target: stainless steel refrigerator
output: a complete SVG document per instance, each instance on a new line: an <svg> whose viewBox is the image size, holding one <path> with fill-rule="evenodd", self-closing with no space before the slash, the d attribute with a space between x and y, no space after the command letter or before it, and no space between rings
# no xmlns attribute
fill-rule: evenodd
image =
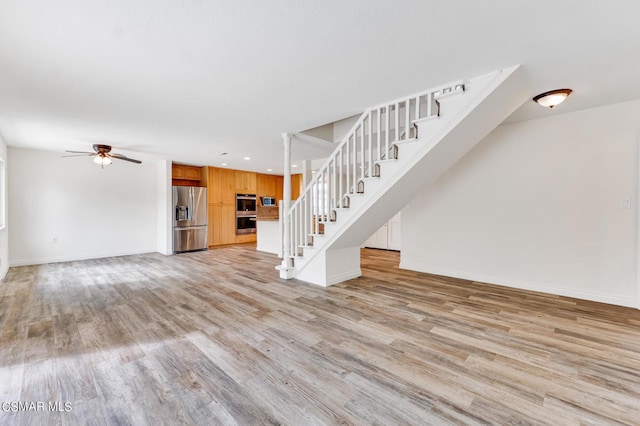
<svg viewBox="0 0 640 426"><path fill-rule="evenodd" d="M203 187L173 186L173 252L176 253L197 250L208 249L208 244L207 231L208 227L207 220L207 188Z"/></svg>

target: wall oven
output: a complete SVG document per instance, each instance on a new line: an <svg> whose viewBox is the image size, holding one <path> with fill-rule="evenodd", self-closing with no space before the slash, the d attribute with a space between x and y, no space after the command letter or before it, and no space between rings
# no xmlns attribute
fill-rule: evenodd
<svg viewBox="0 0 640 426"><path fill-rule="evenodd" d="M236 234L239 235L256 233L256 194L236 194Z"/></svg>
<svg viewBox="0 0 640 426"><path fill-rule="evenodd" d="M256 194L236 194L236 210L238 214L251 214L256 215Z"/></svg>
<svg viewBox="0 0 640 426"><path fill-rule="evenodd" d="M236 216L236 234L238 235L247 234L251 234L256 233L256 215L246 216Z"/></svg>

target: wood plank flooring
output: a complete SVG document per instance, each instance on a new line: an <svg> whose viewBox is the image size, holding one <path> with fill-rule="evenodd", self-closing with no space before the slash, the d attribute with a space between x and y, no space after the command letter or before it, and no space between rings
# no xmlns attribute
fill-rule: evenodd
<svg viewBox="0 0 640 426"><path fill-rule="evenodd" d="M326 289L277 278L276 256L257 252L251 244L167 257L151 254L26 267L12 268L0 288L0 425L66 425L287 424L291 425L336 424L640 424L640 311L607 305L400 270L398 253L363 249L363 277ZM43 402L47 409L13 411L5 402ZM72 410L49 410L48 402L69 403Z"/></svg>

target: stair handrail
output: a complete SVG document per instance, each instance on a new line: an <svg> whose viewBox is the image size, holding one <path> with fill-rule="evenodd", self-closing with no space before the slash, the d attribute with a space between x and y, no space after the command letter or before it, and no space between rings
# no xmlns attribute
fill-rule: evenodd
<svg viewBox="0 0 640 426"><path fill-rule="evenodd" d="M305 186L299 197L284 214L289 215L290 232L292 255L297 256L299 242L306 246L308 240L305 233L318 229L320 223L329 221L332 211L337 207L343 207L344 199L358 191L358 186L365 176L373 176L374 151L373 131L377 130L376 135L377 143L376 161L383 160L381 134L385 130L385 149L388 156L390 146L399 141L411 138L410 126L416 121L426 117L439 116L439 103L437 99L448 94L464 90L464 83L457 81L383 103L365 110L342 139L315 175ZM318 196L318 201L314 203L313 193L314 186L318 186L318 192L322 191L322 199ZM320 186L321 180L334 187L327 189ZM399 112L403 106L405 110L401 123ZM301 227L296 221L296 216L304 222ZM337 176L338 156L340 160L339 166L341 174ZM390 132L395 130L395 138L391 141ZM385 122L384 130L380 125L383 115ZM393 129L391 125L391 112L394 112ZM342 177L345 170L346 192ZM400 137L400 129L404 124L404 132ZM344 157L346 152L346 166L343 170ZM365 144L365 135L368 129L367 140L369 144ZM358 135L360 139L360 150L358 150ZM314 221L314 217L320 216L320 220ZM358 153L360 158L360 166L358 166ZM374 120L377 128L373 129ZM330 175L333 166L333 177ZM369 124L365 129L365 122ZM339 190L337 182L339 176ZM425 107L423 112L422 101ZM327 200L331 206L326 205Z"/></svg>
<svg viewBox="0 0 640 426"><path fill-rule="evenodd" d="M434 89L430 89L408 96L403 97L390 101L382 103L372 107L367 108L342 139L339 145L334 149L318 172L318 175L327 169L334 156L347 142L352 135L360 126L369 113L373 111L397 104L401 104L405 102L409 99L425 96L431 92L435 95L449 88L463 85L463 83L458 81L453 83L442 85ZM304 188L296 202L292 204L289 211L293 210L293 209L305 193L309 191L313 183L313 178Z"/></svg>
<svg viewBox="0 0 640 426"><path fill-rule="evenodd" d="M318 179L322 172L326 171L330 164L333 158L336 154L343 146L347 142L348 138L351 134L357 130L364 120L368 113L373 108L367 108L359 118L350 129L345 136L332 152L327 159L316 175L318 178L311 179L300 194L298 198L290 207L289 212L291 212L297 205L305 194L310 191L313 185L314 180Z"/></svg>

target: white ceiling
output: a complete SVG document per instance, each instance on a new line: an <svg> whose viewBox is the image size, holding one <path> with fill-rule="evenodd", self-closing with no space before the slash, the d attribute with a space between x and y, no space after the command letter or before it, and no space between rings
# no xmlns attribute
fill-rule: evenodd
<svg viewBox="0 0 640 426"><path fill-rule="evenodd" d="M373 105L460 78L469 78L515 64L523 64L531 82L532 94L560 87L575 89L569 100L551 112L528 101L509 120L521 120L640 98L640 2L633 0L487 0L479 1L457 0L178 0L1 0L0 5L0 135L8 145L58 151L89 149L93 143L109 143L125 154L143 159L159 158L199 165L220 165L224 160L230 167L263 172L268 168L282 172L282 132L297 132L356 114ZM295 141L294 161L319 155L311 145Z"/></svg>

